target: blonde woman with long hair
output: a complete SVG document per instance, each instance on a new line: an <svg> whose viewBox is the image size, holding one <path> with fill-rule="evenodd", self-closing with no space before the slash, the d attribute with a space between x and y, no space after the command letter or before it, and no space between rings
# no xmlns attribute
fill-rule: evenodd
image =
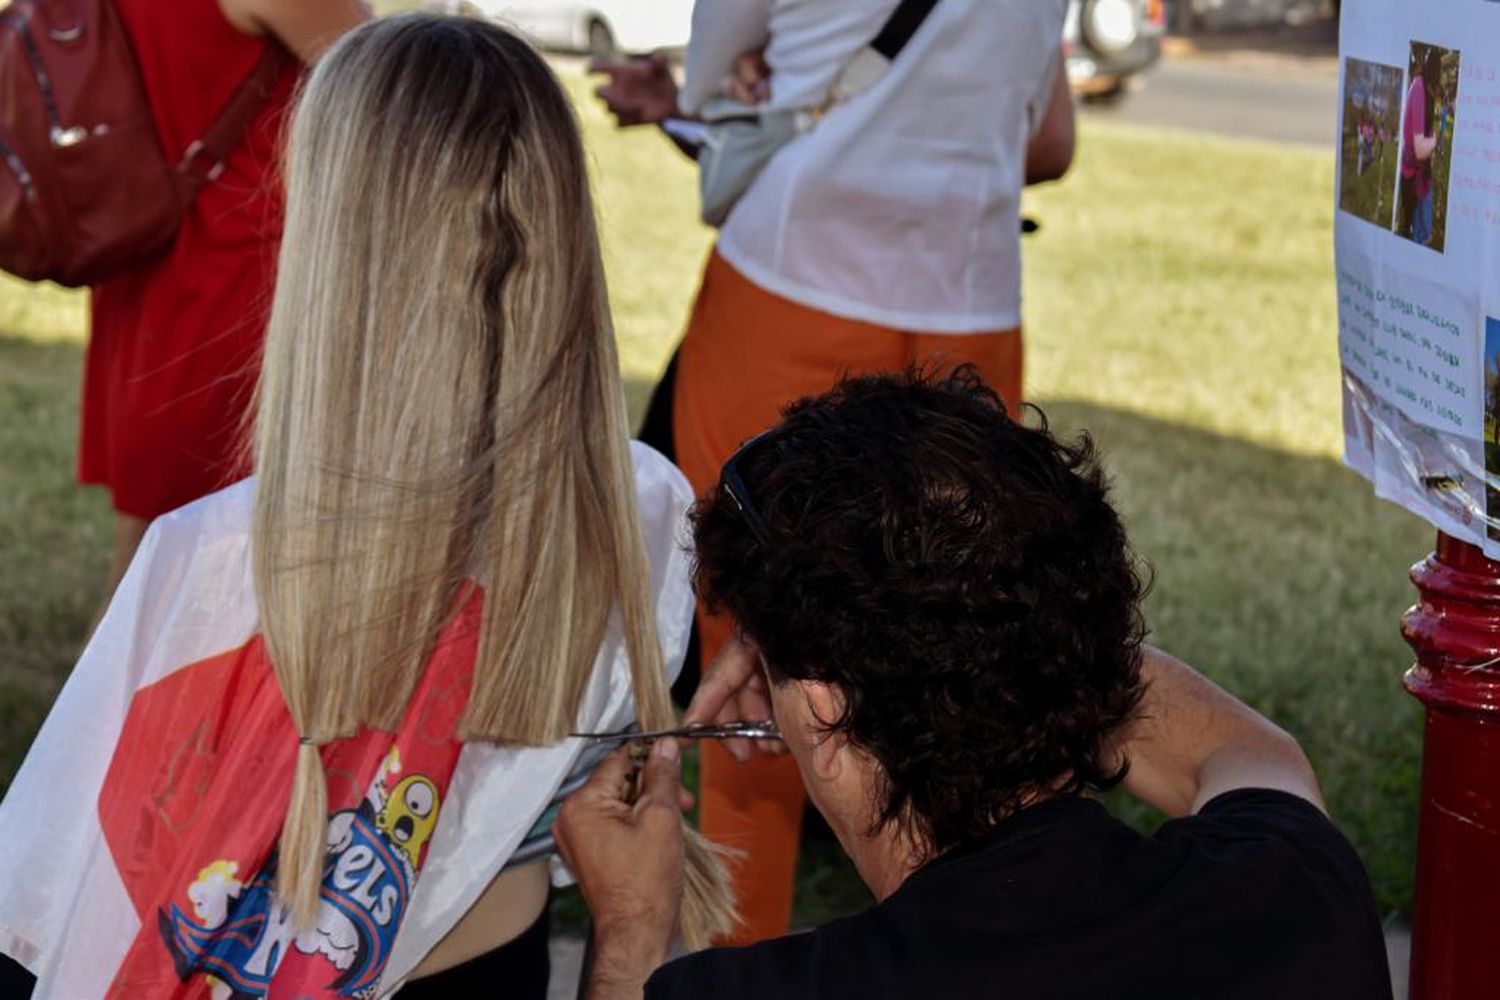
<svg viewBox="0 0 1500 1000"><path fill-rule="evenodd" d="M690 493L682 476L657 454L629 441L581 142L565 96L541 59L509 33L479 21L413 15L362 26L336 45L313 70L289 128L286 225L254 429L254 478L159 519L0 808L0 948L38 975L37 996L226 996L381 996L530 934L546 907L547 810L590 766L586 748L569 731L668 724L667 665L680 662L692 606L681 528ZM706 843L692 840L682 931L691 946L722 929L730 911L722 874Z"/></svg>

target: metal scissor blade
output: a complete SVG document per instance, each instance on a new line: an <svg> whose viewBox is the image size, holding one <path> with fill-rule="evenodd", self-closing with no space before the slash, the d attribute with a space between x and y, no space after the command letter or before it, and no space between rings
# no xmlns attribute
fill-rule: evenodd
<svg viewBox="0 0 1500 1000"><path fill-rule="evenodd" d="M645 732L632 730L597 733L571 733L570 736L588 739L603 743L619 743L654 739L668 736L686 739L718 739L737 738L760 739L782 739L774 722L770 720L756 721L739 721L721 724L700 724Z"/></svg>

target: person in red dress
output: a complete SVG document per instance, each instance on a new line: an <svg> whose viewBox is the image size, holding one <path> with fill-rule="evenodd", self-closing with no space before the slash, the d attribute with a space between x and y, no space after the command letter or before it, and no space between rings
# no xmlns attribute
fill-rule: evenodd
<svg viewBox="0 0 1500 1000"><path fill-rule="evenodd" d="M165 153L173 163L200 137L276 38L295 54L249 131L190 208L171 251L92 288L90 337L85 365L79 469L80 481L110 488L117 519L109 592L119 582L150 520L244 476L241 429L252 401L282 219L276 168L280 127L299 72L338 36L369 16L361 0L114 0L131 39Z"/></svg>

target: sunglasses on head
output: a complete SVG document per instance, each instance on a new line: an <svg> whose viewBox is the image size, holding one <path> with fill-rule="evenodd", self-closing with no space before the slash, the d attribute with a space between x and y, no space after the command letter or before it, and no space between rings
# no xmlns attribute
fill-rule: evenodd
<svg viewBox="0 0 1500 1000"><path fill-rule="evenodd" d="M719 489L734 507L757 543L766 548L770 547L768 530L739 471L739 465L749 455L779 435L783 428L777 427L761 433L747 440L722 466Z"/></svg>

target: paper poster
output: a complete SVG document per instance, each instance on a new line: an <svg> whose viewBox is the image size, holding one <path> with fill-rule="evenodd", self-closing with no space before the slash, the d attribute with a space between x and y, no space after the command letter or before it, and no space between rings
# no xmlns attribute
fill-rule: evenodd
<svg viewBox="0 0 1500 1000"><path fill-rule="evenodd" d="M1341 100L1335 233L1346 462L1373 482L1377 494L1417 513L1445 532L1483 546L1489 556L1500 559L1500 259L1495 252L1500 241L1500 0L1344 0L1341 19Z"/></svg>

